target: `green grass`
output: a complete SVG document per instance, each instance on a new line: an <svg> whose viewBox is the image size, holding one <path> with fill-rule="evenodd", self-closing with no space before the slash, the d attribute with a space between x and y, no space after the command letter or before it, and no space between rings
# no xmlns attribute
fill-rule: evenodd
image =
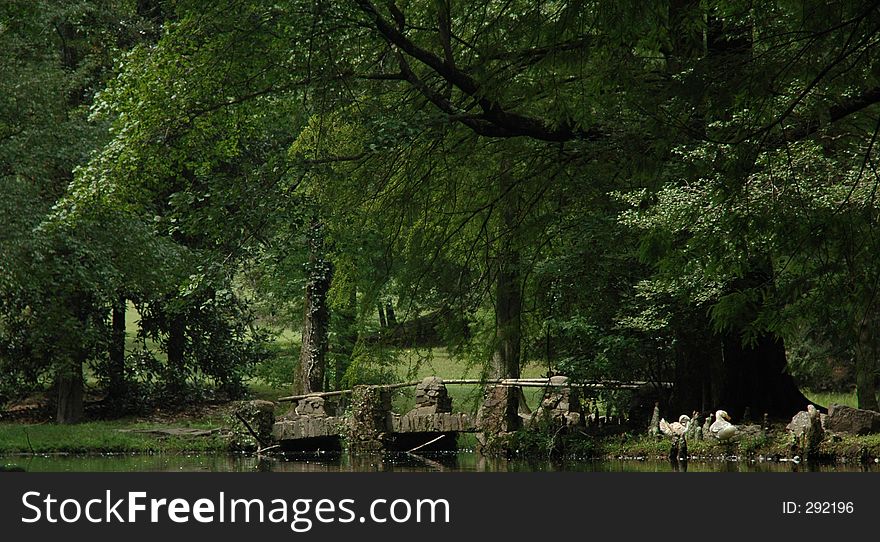
<svg viewBox="0 0 880 542"><path fill-rule="evenodd" d="M804 390L804 394L812 401L821 406L827 407L833 404L837 404L845 406L857 407L857 397L855 392L844 393L838 392L813 392L809 390Z"/></svg>
<svg viewBox="0 0 880 542"><path fill-rule="evenodd" d="M141 317L139 313L132 302L128 300L126 308L126 352L131 352L137 349L141 348L141 343L137 338L137 334L139 330L139 322ZM147 339L145 343L148 350L152 352L158 359L165 360L166 356L159 346L152 339Z"/></svg>
<svg viewBox="0 0 880 542"><path fill-rule="evenodd" d="M120 432L119 429L142 429L153 428L163 425L159 424L116 420L67 425L44 424L38 425L0 424L0 454L23 453L122 453L154 453L223 451L227 448L224 440L219 434L206 437L160 437L144 434ZM204 429L217 428L220 424L218 420L176 421L174 427L192 427Z"/></svg>
<svg viewBox="0 0 880 542"><path fill-rule="evenodd" d="M250 398L271 401L275 401L280 397L290 395L291 391L290 387L277 387L255 378L248 381L247 384Z"/></svg>

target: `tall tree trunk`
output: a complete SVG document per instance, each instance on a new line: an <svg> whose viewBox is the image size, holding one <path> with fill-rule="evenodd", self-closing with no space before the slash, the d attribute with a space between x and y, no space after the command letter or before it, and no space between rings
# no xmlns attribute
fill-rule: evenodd
<svg viewBox="0 0 880 542"><path fill-rule="evenodd" d="M343 332L340 336L340 341L339 350L335 356L334 379L334 388L338 390L342 388L342 379L350 363L358 339L357 318L357 291L356 287L351 287L347 305L340 315L343 322Z"/></svg>
<svg viewBox="0 0 880 542"><path fill-rule="evenodd" d="M502 247L498 254L495 290L495 350L492 357L491 369L493 378L520 378L522 287L520 269L520 254L515 242L519 207L519 195L512 183L509 164L504 163L499 178L499 185L502 225ZM514 430L520 427L519 408L523 393L512 390L507 397L506 415L508 430Z"/></svg>
<svg viewBox="0 0 880 542"><path fill-rule="evenodd" d="M858 340L855 351L855 365L857 400L858 408L870 410L879 411L876 386L876 340L873 335L877 330L877 326L868 324L873 322L874 318L865 318L865 321L859 323Z"/></svg>
<svg viewBox="0 0 880 542"><path fill-rule="evenodd" d="M57 401L56 422L60 424L75 424L82 420L84 412L83 366L84 360L82 356L71 360L61 368L56 376Z"/></svg>
<svg viewBox="0 0 880 542"><path fill-rule="evenodd" d="M386 307L385 311L387 323L388 326L393 328L397 326L398 322L397 321L395 312L393 302L389 300L386 302L385 307Z"/></svg>
<svg viewBox="0 0 880 542"><path fill-rule="evenodd" d="M747 407L753 415L759 416L766 412L773 417L787 419L812 402L802 394L796 385L792 376L786 372L787 361L783 339L768 333L761 334L753 343L744 344L741 333L732 332L725 335L723 339L723 377L724 387L718 408L723 408L733 416L742 416Z"/></svg>
<svg viewBox="0 0 880 542"><path fill-rule="evenodd" d="M328 345L329 311L326 298L331 284L333 270L331 262L327 260L324 250L324 239L323 224L314 217L309 225L308 238L309 259L304 304L304 313L299 375L296 383L297 393L310 393L323 390Z"/></svg>
<svg viewBox="0 0 880 542"><path fill-rule="evenodd" d="M798 411L803 410L810 401L799 391L793 379L786 371L787 364L784 344L781 338L765 331L751 343L743 345L743 328L736 326L725 333L712 337L702 367L697 367L694 361L702 349L696 344L690 345L690 355L680 356L676 364L676 394L682 400L674 405L684 413L692 409L711 410L722 408L735 417L742 416L747 407L756 416L767 413L775 417L788 418ZM705 104L694 104L698 113L693 119L694 133L702 133L707 122L727 118L726 107L735 99L728 90L737 87L735 83L740 76L739 69L747 64L752 52L751 28L727 26L722 21L710 15L704 50L701 37L694 34L688 39L685 33L688 26L694 28L692 19L688 24L688 17L700 16L699 3L692 0L674 0L670 5L670 21L677 26L670 30L677 36L675 61L668 63L673 71L705 50L713 87L706 90L712 105L713 118L707 118ZM772 288L773 270L768 259L755 265L737 284L732 285L732 289Z"/></svg>
<svg viewBox="0 0 880 542"><path fill-rule="evenodd" d="M380 301L377 305L379 318L380 328L386 328L388 324L387 325L387 321L384 306Z"/></svg>
<svg viewBox="0 0 880 542"><path fill-rule="evenodd" d="M125 365L126 313L126 297L121 295L113 305L111 315L111 342L109 352L109 381L108 398L112 401L117 401L123 398L126 392L125 385Z"/></svg>
<svg viewBox="0 0 880 542"><path fill-rule="evenodd" d="M670 413L712 410L720 398L718 393L719 381L711 378L711 374L718 374L717 368L721 357L721 344L711 329L711 324L703 306L690 310L683 306L675 312L679 315L674 329L675 343L673 380L674 384L668 407ZM668 4L670 49L665 52L667 70L671 78L687 77L687 68L706 55L701 23L703 16L699 0L670 0ZM703 133L705 129L705 107L701 96L694 96L689 106L693 112L688 119L688 126L695 133Z"/></svg>
<svg viewBox="0 0 880 542"><path fill-rule="evenodd" d="M675 330L675 341L673 386L668 411L672 413L689 413L695 410L702 412L712 411L720 403L723 386L723 378L712 378L712 374L719 375L722 361L721 343L711 329L711 325L704 307L697 307L688 317L684 317Z"/></svg>
<svg viewBox="0 0 880 542"><path fill-rule="evenodd" d="M503 259L499 266L495 297L496 311L496 345L492 365L494 378L520 378L521 332L521 301L522 295L518 265L518 254L509 253Z"/></svg>
<svg viewBox="0 0 880 542"><path fill-rule="evenodd" d="M82 337L87 333L90 326L90 316L94 315L95 308L88 295L78 292L69 299L70 303L68 307L79 324L78 329L66 331L72 337L65 337L60 342L67 345L59 354L59 358L63 360L61 364L56 370L55 380L56 392L56 422L62 424L71 424L80 422L84 413L84 392L83 365L87 361L89 352L86 345L82 341Z"/></svg>
<svg viewBox="0 0 880 542"><path fill-rule="evenodd" d="M172 373L174 379L182 383L185 379L186 318L184 314L180 313L171 315L168 332L167 355L168 365Z"/></svg>

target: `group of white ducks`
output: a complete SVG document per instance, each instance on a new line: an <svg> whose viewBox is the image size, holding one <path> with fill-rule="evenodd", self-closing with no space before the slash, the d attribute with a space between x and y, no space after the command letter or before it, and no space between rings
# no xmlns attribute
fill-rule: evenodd
<svg viewBox="0 0 880 542"><path fill-rule="evenodd" d="M715 414L715 419L709 427L710 434L721 441L727 441L732 439L737 434L738 430L737 426L731 423L731 419L727 412L723 410L718 410ZM691 417L687 415L681 415L678 421L670 423L663 419L660 420L659 427L662 433L672 437L682 437L687 433L692 421Z"/></svg>

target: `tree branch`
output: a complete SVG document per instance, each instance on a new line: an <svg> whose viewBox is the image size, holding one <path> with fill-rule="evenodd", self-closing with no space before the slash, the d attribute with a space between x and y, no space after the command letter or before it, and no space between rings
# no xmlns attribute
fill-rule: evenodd
<svg viewBox="0 0 880 542"><path fill-rule="evenodd" d="M509 111L496 102L484 96L477 80L450 62L417 45L406 37L402 31L404 20L403 15L392 0L388 2L389 9L397 24L396 28L380 14L370 0L354 0L360 8L372 21L374 26L389 44L428 67L449 83L465 94L475 98L483 112L478 122L471 120L469 126L480 134L495 137L509 137L524 136L544 141L560 142L577 139L601 139L607 135L597 130L586 131L577 129L567 122L555 127L549 126L544 120L527 116ZM433 103L437 104L437 92L425 93L425 84L416 87ZM409 82L413 83L412 77L408 77ZM410 68L410 74L415 75ZM442 107L446 113L450 112Z"/></svg>
<svg viewBox="0 0 880 542"><path fill-rule="evenodd" d="M839 121L849 116L859 112L875 104L880 103L880 87L874 87L867 90L858 96L830 108L828 120L829 124ZM814 134L821 128L822 124L819 119L814 118L806 122L787 131L785 135L773 141L777 144L792 143L806 138Z"/></svg>

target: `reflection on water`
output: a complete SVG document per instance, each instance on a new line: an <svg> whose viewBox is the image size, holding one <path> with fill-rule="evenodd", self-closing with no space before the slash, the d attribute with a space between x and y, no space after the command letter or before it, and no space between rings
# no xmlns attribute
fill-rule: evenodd
<svg viewBox="0 0 880 542"><path fill-rule="evenodd" d="M29 471L119 472L126 471L154 472L165 471L247 472L252 471L296 472L477 471L482 472L524 472L547 471L598 472L739 472L880 471L877 464L863 466L855 463L832 465L814 465L758 461L692 461L685 463L673 463L657 460L597 460L559 461L488 458L472 452L422 455L406 454L366 455L332 454L317 454L264 458L226 454L184 455L98 455L78 456L60 455L38 456L0 456L0 464L15 464Z"/></svg>

